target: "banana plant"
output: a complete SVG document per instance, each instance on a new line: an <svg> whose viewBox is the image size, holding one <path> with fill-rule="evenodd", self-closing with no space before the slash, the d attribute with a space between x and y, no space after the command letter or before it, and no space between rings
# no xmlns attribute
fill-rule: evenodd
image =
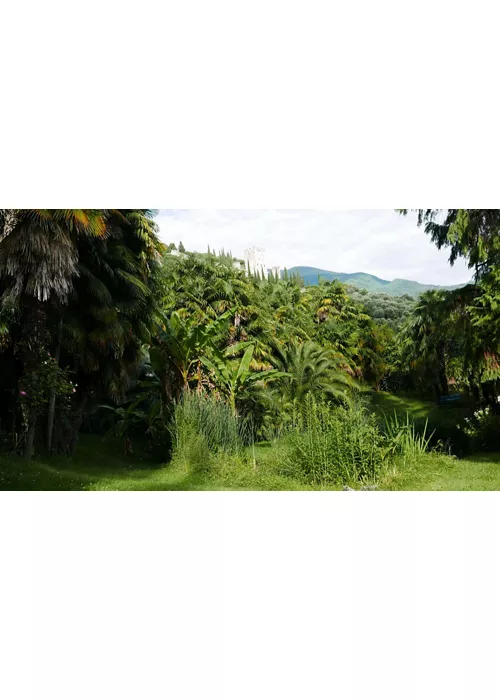
<svg viewBox="0 0 500 700"><path fill-rule="evenodd" d="M211 322L201 325L191 318L184 319L177 312L173 312L170 317L164 319L163 329L159 332L155 347L151 347L150 352L151 365L156 374L160 377L168 400L179 397L180 392L188 387L193 368L200 361L200 356L208 344L228 326L233 310L229 310ZM173 381L169 382L171 376Z"/></svg>
<svg viewBox="0 0 500 700"><path fill-rule="evenodd" d="M223 353L212 345L211 352L211 357L202 357L201 362L212 374L213 379L218 389L227 399L233 413L237 416L237 403L246 390L258 383L272 381L288 375L275 369L259 371L251 369L255 348L255 344L243 343L227 348ZM234 355L244 348L246 348L242 357L234 359Z"/></svg>

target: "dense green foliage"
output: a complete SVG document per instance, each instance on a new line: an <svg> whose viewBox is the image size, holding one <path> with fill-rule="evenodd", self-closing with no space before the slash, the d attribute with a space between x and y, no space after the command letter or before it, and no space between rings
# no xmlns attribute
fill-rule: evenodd
<svg viewBox="0 0 500 700"><path fill-rule="evenodd" d="M414 468L432 449L463 455L472 450L499 450L500 340L500 217L496 210L420 211L419 219L438 246L451 248L450 261L466 256L474 272L474 282L459 289L431 289L416 297L369 291L332 279L306 285L299 274L253 276L228 252L194 253L158 242L153 210L0 210L0 439L13 465L19 457L55 460L74 455L81 432L120 438L126 460L138 449L193 479L247 488L307 488L374 485ZM401 410L403 395L412 395L423 411Z"/></svg>
<svg viewBox="0 0 500 700"><path fill-rule="evenodd" d="M500 393L500 333L499 329L500 287L500 210L419 210L419 223L425 223L425 230L440 248L449 248L451 265L459 257L465 257L474 272L474 282L458 290L427 292L421 296L415 309L402 331L401 338L406 365L420 374L419 382L433 387L437 393L447 394L450 383L474 397L476 407L489 406L494 413L498 411L498 397Z"/></svg>
<svg viewBox="0 0 500 700"><path fill-rule="evenodd" d="M9 435L14 448L23 448L28 459L44 442L48 450L73 451L83 418L92 406L104 398L123 399L136 367L143 355L143 345L150 342L157 311L161 247L156 235L155 225L149 210L0 210L0 346L2 351L0 393L0 429ZM70 402L58 400L59 382L54 380L52 395L47 403L41 406L33 389L42 381L40 357L50 354L72 380L75 389Z"/></svg>
<svg viewBox="0 0 500 700"><path fill-rule="evenodd" d="M399 296L392 296L386 293L370 293L366 290L361 290L354 287L349 287L349 293L356 302L363 304L364 310L373 320L382 325L386 325L394 331L399 331L404 322L414 309L416 301L414 298L406 294Z"/></svg>

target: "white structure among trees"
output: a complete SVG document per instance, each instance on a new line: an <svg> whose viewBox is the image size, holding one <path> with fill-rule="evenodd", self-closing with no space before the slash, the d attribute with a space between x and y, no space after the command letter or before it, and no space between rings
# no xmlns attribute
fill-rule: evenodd
<svg viewBox="0 0 500 700"><path fill-rule="evenodd" d="M245 250L245 262L247 270L249 270L251 274L257 274L267 276L267 267L265 261L265 249L253 247Z"/></svg>

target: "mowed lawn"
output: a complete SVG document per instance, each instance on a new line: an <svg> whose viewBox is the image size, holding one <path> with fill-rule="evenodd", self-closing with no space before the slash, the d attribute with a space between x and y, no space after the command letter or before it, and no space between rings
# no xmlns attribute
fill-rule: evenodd
<svg viewBox="0 0 500 700"><path fill-rule="evenodd" d="M380 485L383 490L426 491L494 491L500 490L500 452L495 453L475 454L463 459L436 454L430 454L423 457L418 464L411 468L402 470L395 476L389 477Z"/></svg>
<svg viewBox="0 0 500 700"><path fill-rule="evenodd" d="M373 408L379 414L383 413L389 415L396 413L399 417L403 418L408 414L411 420L420 425L428 421L429 430L440 429L445 433L454 433L459 423L463 423L465 417L471 416L472 408L462 403L438 406L436 402L404 396L396 395L380 391L382 392L370 392L370 397Z"/></svg>
<svg viewBox="0 0 500 700"><path fill-rule="evenodd" d="M384 488L393 490L464 491L500 490L500 453L491 453L464 455L463 459L432 453L427 455L414 467L401 470L398 475L385 481ZM412 420L421 425L427 421L427 435L434 431L438 436L451 435L460 453L460 432L456 425L463 423L465 417L471 415L471 408L464 404L438 406L435 402L391 394L384 392L371 392L371 399L375 412L389 414L396 412L401 418L408 414Z"/></svg>
<svg viewBox="0 0 500 700"><path fill-rule="evenodd" d="M55 457L48 459L40 458L27 462L19 458L11 458L0 456L0 490L191 490L204 487L195 477L171 470L167 466L149 459L139 452L127 457L123 454L122 442L113 438L105 440L99 437L90 435L82 435L76 452L73 458Z"/></svg>
<svg viewBox="0 0 500 700"><path fill-rule="evenodd" d="M268 448L259 448L255 450L257 465L257 472L228 474L223 478L201 474L189 474L180 469L174 469L168 465L153 462L138 454L131 457L123 457L122 444L114 440L105 441L97 437L84 435L74 458L68 459L59 457L44 461L36 460L26 462L18 458L0 457L0 490L168 490L175 491L214 490L312 490L307 486L293 479L267 474L258 467ZM444 455L434 454L425 455L416 465L399 469L397 473L387 475L379 484L380 490L431 491L473 491L500 490L500 453L472 455L462 460Z"/></svg>
<svg viewBox="0 0 500 700"><path fill-rule="evenodd" d="M308 490L308 487L286 478L274 475L270 476L250 469L245 473L235 473L234 477L226 474L223 478L202 473L188 473L182 469L150 459L138 448L132 456L124 456L122 441L112 438L104 439L91 435L81 435L78 449L72 458L56 457L45 459L41 458L27 462L20 458L0 455L0 490L168 490L175 491L220 490Z"/></svg>

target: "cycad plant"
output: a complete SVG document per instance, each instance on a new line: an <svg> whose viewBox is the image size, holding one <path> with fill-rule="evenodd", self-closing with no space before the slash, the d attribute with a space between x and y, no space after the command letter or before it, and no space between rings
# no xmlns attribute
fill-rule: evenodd
<svg viewBox="0 0 500 700"><path fill-rule="evenodd" d="M275 345L275 366L283 373L278 383L274 388L289 402L301 402L305 396L311 394L318 398L338 399L344 401L348 400L350 392L356 385L348 373L340 368L342 358L338 356L330 349L323 347L312 341L301 342L295 341L285 346Z"/></svg>

